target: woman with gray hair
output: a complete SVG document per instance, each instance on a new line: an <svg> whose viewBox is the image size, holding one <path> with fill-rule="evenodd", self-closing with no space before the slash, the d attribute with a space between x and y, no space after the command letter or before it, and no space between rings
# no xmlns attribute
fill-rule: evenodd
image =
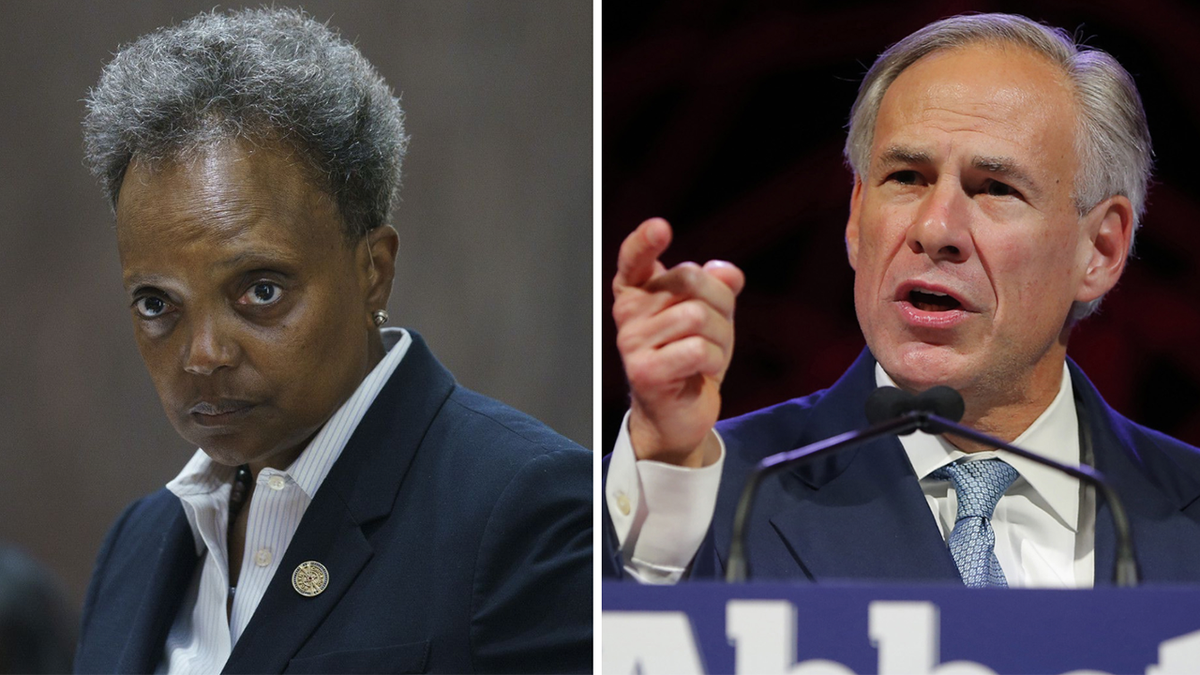
<svg viewBox="0 0 1200 675"><path fill-rule="evenodd" d="M126 509L103 544L86 600L76 667L78 671L255 672L584 672L591 664L591 455L528 416L459 386L415 332L383 328L399 244L390 224L406 139L399 101L355 47L298 10L267 9L200 16L142 38L116 55L89 97L85 131L88 160L114 206L119 253L138 346L169 419L181 436L201 448L174 481Z"/></svg>

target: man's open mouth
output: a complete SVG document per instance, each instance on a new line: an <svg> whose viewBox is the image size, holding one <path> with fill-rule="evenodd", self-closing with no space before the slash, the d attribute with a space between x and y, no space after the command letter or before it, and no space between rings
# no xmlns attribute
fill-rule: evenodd
<svg viewBox="0 0 1200 675"><path fill-rule="evenodd" d="M950 295L927 290L920 290L914 289L909 292L908 301L916 308L923 311L934 312L951 311L962 307L961 303Z"/></svg>

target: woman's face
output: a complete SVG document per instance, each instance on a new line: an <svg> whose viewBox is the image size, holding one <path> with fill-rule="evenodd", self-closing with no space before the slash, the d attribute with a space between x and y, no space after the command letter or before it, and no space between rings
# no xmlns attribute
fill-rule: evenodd
<svg viewBox="0 0 1200 675"><path fill-rule="evenodd" d="M316 185L285 145L226 141L198 154L151 169L135 160L126 173L117 206L118 245L137 343L168 417L179 433L221 464L286 467L353 391L383 354L369 314L386 306L394 268L397 238L392 227L380 227L356 243L347 243L334 199Z"/></svg>

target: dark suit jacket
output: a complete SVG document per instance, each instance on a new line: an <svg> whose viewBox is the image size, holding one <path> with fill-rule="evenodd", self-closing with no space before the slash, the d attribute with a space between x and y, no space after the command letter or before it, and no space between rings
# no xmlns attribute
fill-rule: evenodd
<svg viewBox="0 0 1200 675"><path fill-rule="evenodd" d="M751 579L837 580L841 579L907 582L962 582L898 438L890 436L764 480L752 514L747 539ZM1095 467L1110 479L1128 511L1143 578L1146 582L1198 582L1200 573L1200 450L1127 420L1109 407L1075 364L1068 361L1081 422L1081 440L1092 443ZM868 426L864 410L866 397L875 389L874 359L866 349L832 388L717 424L727 452L712 528L692 564L692 578L723 576L735 506L749 471L764 457ZM1098 496L1095 543L1096 584L1109 584L1112 577L1114 539L1109 506ZM609 514L604 510L605 576L622 577L622 566Z"/></svg>
<svg viewBox="0 0 1200 675"><path fill-rule="evenodd" d="M592 659L592 454L520 412L459 386L414 332L412 346L363 419L311 503L253 617L232 652L224 672L561 672L590 670ZM102 548L85 603L75 670L83 672L150 672L162 659L166 636L198 565L194 540L178 498L164 489L133 503L115 524ZM329 586L322 594L307 599L293 590L290 577L297 564L307 560L321 561L329 570Z"/></svg>

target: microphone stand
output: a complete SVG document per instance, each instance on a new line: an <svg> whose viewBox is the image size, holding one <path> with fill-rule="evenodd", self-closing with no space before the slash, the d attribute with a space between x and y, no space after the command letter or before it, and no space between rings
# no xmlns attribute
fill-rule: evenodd
<svg viewBox="0 0 1200 675"><path fill-rule="evenodd" d="M1096 487L1108 502L1112 514L1116 543L1113 583L1118 587L1136 587L1140 577L1133 549L1130 527L1122 502L1101 473L1088 465L1072 466L1063 464L999 440L924 410L914 410L862 430L849 432L800 448L769 456L760 461L748 479L740 497L735 513L729 561L726 574L726 582L745 582L748 572L748 562L745 544L746 530L755 494L763 478L790 466L817 458L889 434L903 435L918 430L933 434L950 433L989 446L1002 449L1040 464L1054 468Z"/></svg>

